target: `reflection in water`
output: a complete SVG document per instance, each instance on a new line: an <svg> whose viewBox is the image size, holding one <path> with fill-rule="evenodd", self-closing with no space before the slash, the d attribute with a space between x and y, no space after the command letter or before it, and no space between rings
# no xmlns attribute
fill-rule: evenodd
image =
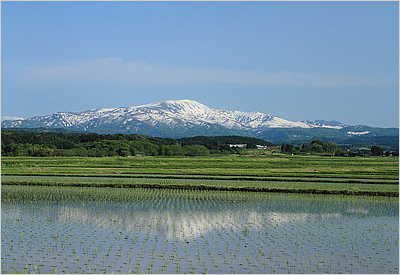
<svg viewBox="0 0 400 275"><path fill-rule="evenodd" d="M49 199L26 202L2 202L2 272L11 272L15 266L18 271L30 272L38 270L43 273L129 273L288 273L398 273L399 257L398 245L399 238L398 203L397 199L273 194L264 193L168 191L119 190L107 189L105 200L100 195L94 199L53 200ZM87 190L90 198L100 192L100 188ZM79 197L87 192L79 188Z"/></svg>
<svg viewBox="0 0 400 275"><path fill-rule="evenodd" d="M168 239L176 238L183 240L200 236L216 230L241 230L244 226L258 229L269 225L283 225L287 223L300 222L305 222L308 220L323 219L340 219L343 215L340 213L320 214L298 213L272 212L259 213L254 211L247 212L244 216L242 212L223 211L219 212L213 212L177 213L170 211L158 211L140 212L136 211L134 216L121 212L116 214L112 210L100 213L87 209L83 209L79 207L72 207L66 206L59 209L57 214L59 222L66 222L89 223L101 228L112 228L116 225L128 232L132 232L149 225L149 223L157 224ZM178 233L175 228L180 228ZM350 213L358 213L351 210ZM152 228L153 232L157 229Z"/></svg>
<svg viewBox="0 0 400 275"><path fill-rule="evenodd" d="M229 211L209 213L205 212L201 213L177 213L170 211L151 211L147 212L141 211L136 211L134 217L125 213L117 213L110 211L103 213L97 213L90 210L66 206L58 211L58 218L59 222L68 222L89 223L98 227L105 228L112 228L116 225L128 232L133 232L138 229L150 225L148 223L159 224L160 230L162 230L167 238L171 239L176 238L183 240L189 238L195 238L199 236L215 230L230 229L237 230L243 227L245 224L253 227L260 228L271 218L271 222L274 222L274 213L270 216L261 215L260 213L250 212L244 217L242 213L233 213ZM179 227L179 232L173 229ZM154 232L157 229L151 228Z"/></svg>

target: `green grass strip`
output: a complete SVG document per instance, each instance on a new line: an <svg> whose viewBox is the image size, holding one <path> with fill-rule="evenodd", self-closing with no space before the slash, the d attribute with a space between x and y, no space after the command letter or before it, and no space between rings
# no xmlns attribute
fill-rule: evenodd
<svg viewBox="0 0 400 275"><path fill-rule="evenodd" d="M344 178L322 177L297 177L293 176L289 177L277 176L270 177L260 176L230 176L208 175L176 175L154 174L47 174L43 175L29 174L17 175L9 174L11 175L4 174L3 177L15 176L28 177L30 176L35 177L85 177L89 178L92 177L99 178L97 177L112 178L129 178L170 179L186 179L190 180L194 179L205 180L221 180L244 181L268 181L291 182L336 183L365 184L384 184L399 185L399 180L377 179L352 179Z"/></svg>

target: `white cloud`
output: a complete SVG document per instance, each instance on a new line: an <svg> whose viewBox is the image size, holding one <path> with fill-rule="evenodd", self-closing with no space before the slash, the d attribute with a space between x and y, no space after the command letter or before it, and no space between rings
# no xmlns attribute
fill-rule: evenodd
<svg viewBox="0 0 400 275"><path fill-rule="evenodd" d="M313 73L302 73L280 72L272 73L256 70L230 70L207 68L175 67L172 66L148 64L144 62L126 62L119 58L107 58L103 59L90 60L79 62L71 62L66 64L32 67L27 70L23 78L26 84L46 85L53 84L58 84L64 82L93 82L104 81L132 85L149 85L153 86L218 83L258 85L279 85L302 86L323 87L346 86L361 86L393 84L392 81L375 79L370 77L366 77L327 74Z"/></svg>

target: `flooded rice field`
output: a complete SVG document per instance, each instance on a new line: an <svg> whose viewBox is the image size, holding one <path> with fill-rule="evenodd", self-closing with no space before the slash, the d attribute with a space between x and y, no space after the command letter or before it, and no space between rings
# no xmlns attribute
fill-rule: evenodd
<svg viewBox="0 0 400 275"><path fill-rule="evenodd" d="M398 198L287 194L244 192L126 188L10 186L4 185L2 189L1 222L1 273L153 273L399 273L399 207Z"/></svg>

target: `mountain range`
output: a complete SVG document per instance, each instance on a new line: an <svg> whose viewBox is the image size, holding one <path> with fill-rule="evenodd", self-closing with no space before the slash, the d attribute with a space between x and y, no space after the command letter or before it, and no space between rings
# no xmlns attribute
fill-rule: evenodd
<svg viewBox="0 0 400 275"><path fill-rule="evenodd" d="M190 100L169 100L139 106L129 107L94 109L78 112L58 112L50 115L33 117L28 119L8 120L2 122L2 128L35 128L44 127L52 129L59 128L82 132L89 132L107 134L121 133L130 134L143 134L152 136L177 138L201 135L206 136L229 135L240 135L261 138L275 143L290 142L294 143L312 139L322 139L328 141L346 140L351 138L362 139L382 139L382 137L391 137L390 143L398 143L399 128L379 128L359 125L351 126L335 121L314 120L310 121L291 121L275 116L258 112L247 112L212 109L198 102Z"/></svg>

